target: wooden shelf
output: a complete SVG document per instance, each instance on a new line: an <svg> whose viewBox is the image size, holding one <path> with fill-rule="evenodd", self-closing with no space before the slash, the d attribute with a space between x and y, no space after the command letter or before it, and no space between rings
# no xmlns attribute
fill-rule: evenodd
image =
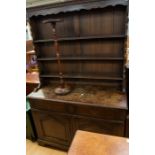
<svg viewBox="0 0 155 155"><path fill-rule="evenodd" d="M69 37L59 38L58 41L72 41L81 40L85 40L100 39L119 39L124 38L127 36L125 35L104 35L100 36L91 36L77 37ZM54 39L45 39L41 40L35 40L32 42L37 43L43 43L50 42L54 42Z"/></svg>
<svg viewBox="0 0 155 155"><path fill-rule="evenodd" d="M121 61L125 60L121 57L62 57L61 60L66 61L75 61L73 60L77 61L75 60L81 61L82 60L83 61L88 60L92 60L92 61L96 60L103 61ZM52 57L50 58L39 58L36 60L41 61L57 61L57 58L55 57L56 58Z"/></svg>
<svg viewBox="0 0 155 155"><path fill-rule="evenodd" d="M86 79L101 80L114 80L121 81L124 79L121 77L111 77L97 76L89 76L75 75L73 76L69 75L65 75L62 77L72 79ZM49 75L45 74L47 75L43 74L39 76L42 78L59 78L59 75L51 75L47 74Z"/></svg>

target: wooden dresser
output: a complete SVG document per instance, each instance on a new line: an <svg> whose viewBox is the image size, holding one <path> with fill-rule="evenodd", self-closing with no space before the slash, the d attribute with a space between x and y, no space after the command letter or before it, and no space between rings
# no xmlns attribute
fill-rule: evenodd
<svg viewBox="0 0 155 155"><path fill-rule="evenodd" d="M37 131L39 144L44 145L48 145L66 150L68 149L75 133L77 129L120 136L125 136L125 130L126 118L128 114L125 86L125 46L127 23L128 1L124 0L88 0L78 1L78 0L55 4L41 5L27 8L27 14L31 27L32 33L39 69L40 86L37 91L32 93L28 96L30 103L35 124ZM42 21L53 18L59 18L63 21L57 24L58 40L59 43L64 76L65 81L72 86L72 92L64 96L54 95L54 88L58 85L59 80L55 50L53 44L54 43L51 25L49 24L44 24Z"/></svg>

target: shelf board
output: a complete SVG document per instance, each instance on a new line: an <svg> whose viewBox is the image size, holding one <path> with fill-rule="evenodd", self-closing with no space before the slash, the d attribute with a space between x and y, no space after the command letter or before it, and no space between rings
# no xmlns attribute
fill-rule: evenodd
<svg viewBox="0 0 155 155"><path fill-rule="evenodd" d="M65 75L62 77L72 79L86 79L101 80L114 80L121 81L124 79L121 77L111 77L97 76L96 77L92 76L87 76L77 75L73 76L69 75ZM42 78L59 78L59 75L51 75L47 74L49 75L45 74L47 75L43 74L39 76Z"/></svg>
<svg viewBox="0 0 155 155"><path fill-rule="evenodd" d="M103 35L101 36L91 36L77 37L68 37L60 38L57 40L61 42L62 41L72 41L81 40L85 40L100 39L119 39L124 38L127 36L125 35ZM50 42L54 42L54 39L44 39L40 40L35 40L32 42L37 43L43 43Z"/></svg>
<svg viewBox="0 0 155 155"><path fill-rule="evenodd" d="M91 61L96 60L103 61L101 60L105 61L109 60L107 61L120 61L124 60L123 57L61 57L60 60L67 61L75 61L73 60L77 61L76 60L80 61L83 60L81 61L89 60L93 60ZM39 58L36 60L41 61L57 61L57 58L55 57L56 58L52 57L50 58Z"/></svg>

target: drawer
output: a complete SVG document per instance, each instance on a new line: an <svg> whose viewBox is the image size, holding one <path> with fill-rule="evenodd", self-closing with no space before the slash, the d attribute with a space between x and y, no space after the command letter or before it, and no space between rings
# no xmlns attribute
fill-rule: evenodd
<svg viewBox="0 0 155 155"><path fill-rule="evenodd" d="M96 119L84 117L83 118L81 117L76 117L75 119L74 117L74 122L76 127L74 132L76 132L76 130L80 130L94 132L103 134L107 134L119 136L124 136L124 122L122 121L106 121L102 119Z"/></svg>
<svg viewBox="0 0 155 155"><path fill-rule="evenodd" d="M66 112L74 115L86 116L90 117L101 118L107 120L114 120L125 121L126 116L127 112L127 110L125 109L110 108L93 106L89 105L85 105L71 104L66 104L65 106Z"/></svg>
<svg viewBox="0 0 155 155"><path fill-rule="evenodd" d="M72 104L68 104L64 102L59 102L46 100L36 99L29 99L31 107L32 108L42 110L56 112L60 113L75 114L76 112L76 106Z"/></svg>
<svg viewBox="0 0 155 155"><path fill-rule="evenodd" d="M111 108L103 107L91 106L85 105L80 105L76 106L76 114L79 115L87 116L92 117L101 118L107 120L118 120L125 121L127 111L125 110L127 109L124 109Z"/></svg>
<svg viewBox="0 0 155 155"><path fill-rule="evenodd" d="M42 110L55 112L66 113L65 103L61 102L55 102L47 100L35 99L29 98L30 103L31 107L32 108Z"/></svg>
<svg viewBox="0 0 155 155"><path fill-rule="evenodd" d="M90 117L101 118L107 120L118 120L125 121L127 110L125 109L110 108L104 107L99 107L91 105L73 104L72 104L65 102L60 102L45 100L37 99L33 99L29 98L30 102L31 108L43 110L48 111L61 113L65 113L73 115L87 116Z"/></svg>

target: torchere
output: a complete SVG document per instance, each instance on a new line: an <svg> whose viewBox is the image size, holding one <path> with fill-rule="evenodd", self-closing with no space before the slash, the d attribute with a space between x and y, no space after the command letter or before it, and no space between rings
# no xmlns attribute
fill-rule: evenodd
<svg viewBox="0 0 155 155"><path fill-rule="evenodd" d="M58 39L56 31L56 24L57 22L61 22L63 20L59 19L49 19L51 20L46 20L42 23L50 23L52 26L53 35L54 39L54 43L56 54L58 66L59 74L60 81L60 85L54 90L55 94L62 95L68 94L71 90L70 86L66 84L63 77L62 66L60 58L60 52L59 48Z"/></svg>

